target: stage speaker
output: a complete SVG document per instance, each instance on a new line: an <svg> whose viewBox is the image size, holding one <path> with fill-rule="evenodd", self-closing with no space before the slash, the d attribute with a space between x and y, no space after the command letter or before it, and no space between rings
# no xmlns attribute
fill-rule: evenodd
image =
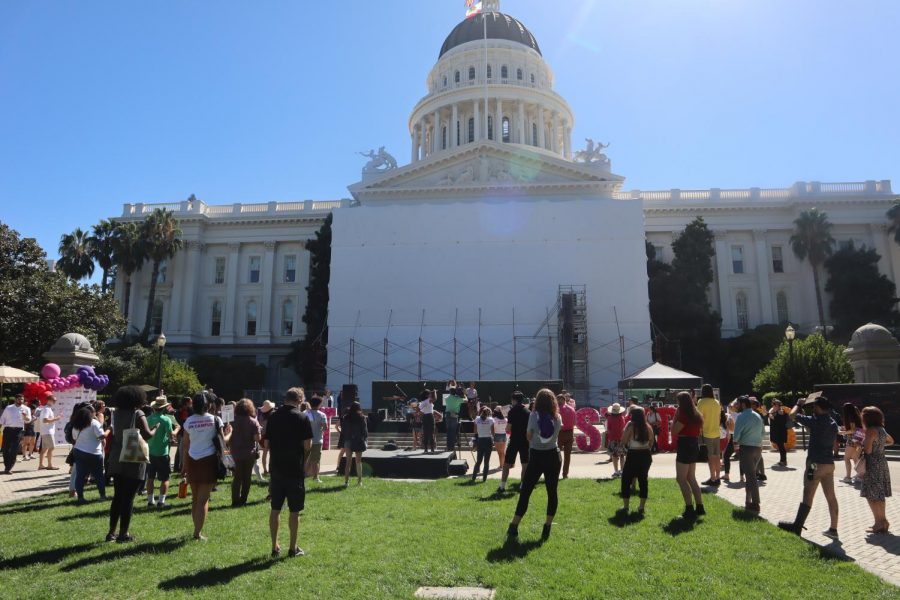
<svg viewBox="0 0 900 600"><path fill-rule="evenodd" d="M351 402L358 399L358 386L354 384L344 384L342 387L342 402Z"/></svg>
<svg viewBox="0 0 900 600"><path fill-rule="evenodd" d="M455 476L465 476L468 470L468 465L467 461L463 460L450 460L448 470L450 475Z"/></svg>

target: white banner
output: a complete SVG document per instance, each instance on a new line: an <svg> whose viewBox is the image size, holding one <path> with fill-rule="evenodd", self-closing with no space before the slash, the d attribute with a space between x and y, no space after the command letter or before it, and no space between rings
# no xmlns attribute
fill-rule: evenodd
<svg viewBox="0 0 900 600"><path fill-rule="evenodd" d="M71 389L54 393L56 403L53 408L55 416L63 415L63 417L57 424L55 438L57 445L65 445L69 443L65 441L64 427L69 421L76 405L83 402L91 402L95 400L97 395L96 391L81 387Z"/></svg>

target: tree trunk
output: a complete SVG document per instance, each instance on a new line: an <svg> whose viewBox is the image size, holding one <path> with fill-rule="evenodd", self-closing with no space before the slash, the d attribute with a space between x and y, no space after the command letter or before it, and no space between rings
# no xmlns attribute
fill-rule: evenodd
<svg viewBox="0 0 900 600"><path fill-rule="evenodd" d="M103 268L101 283L101 290L104 295L108 289L108 268Z"/></svg>
<svg viewBox="0 0 900 600"><path fill-rule="evenodd" d="M828 336L825 321L823 302L820 283L819 279L818 266L814 264L812 264L815 291L819 320L822 331L823 338L827 341Z"/></svg>
<svg viewBox="0 0 900 600"><path fill-rule="evenodd" d="M126 335L128 331L129 321L130 297L132 283L131 280L131 276L129 273L126 280L124 298L124 316L126 320Z"/></svg>
<svg viewBox="0 0 900 600"><path fill-rule="evenodd" d="M149 334L152 317L154 303L160 264L160 261L154 259L153 264L153 268L151 276L150 286L148 298L148 303L144 327L141 333L141 340L146 342L149 338Z"/></svg>

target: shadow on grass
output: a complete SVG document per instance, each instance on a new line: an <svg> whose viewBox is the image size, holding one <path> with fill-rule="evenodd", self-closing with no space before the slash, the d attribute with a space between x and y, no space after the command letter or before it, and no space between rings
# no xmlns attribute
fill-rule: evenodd
<svg viewBox="0 0 900 600"><path fill-rule="evenodd" d="M78 512L71 514L59 516L56 520L62 522L84 519L91 519L109 516L108 500L106 500L107 508L99 509L91 511L87 511L79 510Z"/></svg>
<svg viewBox="0 0 900 600"><path fill-rule="evenodd" d="M336 486L320 487L306 487L306 493L319 494L324 494L335 493L343 491L346 489L342 484Z"/></svg>
<svg viewBox="0 0 900 600"><path fill-rule="evenodd" d="M509 490L502 492L498 490L487 496L484 496L478 499L479 502L487 502L500 501L508 499L516 496L518 493L511 490Z"/></svg>
<svg viewBox="0 0 900 600"><path fill-rule="evenodd" d="M164 540L160 542L146 542L137 544L125 545L117 544L117 549L97 556L86 557L60 567L61 572L70 572L80 568L104 562L145 554L165 554L176 550L188 541L187 537Z"/></svg>
<svg viewBox="0 0 900 600"><path fill-rule="evenodd" d="M509 562L526 557L532 551L542 546L544 542L544 539L522 542L515 539L507 539L503 545L488 552L486 556L486 560L492 563Z"/></svg>
<svg viewBox="0 0 900 600"><path fill-rule="evenodd" d="M63 547L40 551L28 554L23 554L6 559L0 560L0 570L16 569L37 564L53 564L57 563L71 555L82 553L93 549L99 546L101 542L92 542L78 545ZM7 547L7 551L11 550Z"/></svg>
<svg viewBox="0 0 900 600"><path fill-rule="evenodd" d="M820 558L827 560L842 562L856 562L853 558L847 555L842 543L840 540L832 540L829 544L822 546L815 545Z"/></svg>
<svg viewBox="0 0 900 600"><path fill-rule="evenodd" d="M622 511L617 511L612 517L608 518L608 522L612 525L619 528L623 528L629 525L635 524L644 520L644 516L638 512L627 513Z"/></svg>
<svg viewBox="0 0 900 600"><path fill-rule="evenodd" d="M272 567L276 563L268 558L260 557L227 567L216 567L187 574L160 582L159 589L168 591L204 588L227 584L241 575L263 571Z"/></svg>
<svg viewBox="0 0 900 600"><path fill-rule="evenodd" d="M696 518L692 519L688 519L678 516L669 521L670 522L662 527L664 532L674 537L691 531L695 528L699 521Z"/></svg>
<svg viewBox="0 0 900 600"><path fill-rule="evenodd" d="M72 505L72 501L67 496L63 497L57 494L53 494L46 497L53 499L49 501L44 501L37 499L31 499L27 500L27 504L23 503L18 503L0 508L0 516L25 513L43 510L54 510L68 505ZM43 496L37 498L44 498Z"/></svg>
<svg viewBox="0 0 900 600"><path fill-rule="evenodd" d="M756 513L740 508L734 508L732 511L732 518L738 521L751 522L760 521L761 517Z"/></svg>

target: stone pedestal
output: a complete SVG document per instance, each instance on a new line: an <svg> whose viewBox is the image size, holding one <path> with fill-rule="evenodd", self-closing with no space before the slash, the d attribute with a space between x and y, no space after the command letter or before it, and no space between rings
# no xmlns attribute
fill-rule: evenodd
<svg viewBox="0 0 900 600"><path fill-rule="evenodd" d="M62 376L74 374L80 366L95 366L100 360L99 356L94 352L89 341L85 336L75 333L68 333L57 340L48 352L44 353L43 357L49 362L55 363L60 366Z"/></svg>
<svg viewBox="0 0 900 600"><path fill-rule="evenodd" d="M857 329L852 336L849 348L845 352L853 368L856 383L880 383L895 382L900 380L900 374L897 370L900 366L900 344L886 328L871 323Z"/></svg>

